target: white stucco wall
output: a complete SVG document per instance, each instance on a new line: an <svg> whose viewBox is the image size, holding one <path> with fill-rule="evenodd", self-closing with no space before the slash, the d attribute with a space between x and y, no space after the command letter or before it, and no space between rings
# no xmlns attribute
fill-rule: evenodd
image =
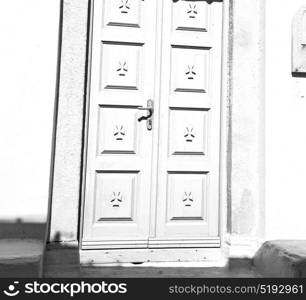
<svg viewBox="0 0 306 300"><path fill-rule="evenodd" d="M0 156L0 221L13 220L20 218L24 221L44 221L47 211L51 148L51 139L52 133L56 75L59 13L60 0L14 0L14 1L0 1L0 84L1 88L0 95L1 102L0 115L0 135L1 139Z"/></svg>
<svg viewBox="0 0 306 300"><path fill-rule="evenodd" d="M0 80L1 84L0 133L1 140L0 155L0 221L20 218L26 221L44 220L47 210L52 127L55 89L59 8L59 0L15 0L0 2ZM306 78L293 78L291 74L291 22L294 15L301 6L306 4L306 0L266 0L266 83L265 124L266 180L265 184L266 212L266 239L287 238L306 238L306 223L305 216L306 207Z"/></svg>
<svg viewBox="0 0 306 300"><path fill-rule="evenodd" d="M287 238L306 239L306 220L305 216L306 208L306 78L293 78L291 74L291 26L292 18L302 5L306 5L306 0L293 0L287 1L267 0L266 15L266 235L266 239Z"/></svg>

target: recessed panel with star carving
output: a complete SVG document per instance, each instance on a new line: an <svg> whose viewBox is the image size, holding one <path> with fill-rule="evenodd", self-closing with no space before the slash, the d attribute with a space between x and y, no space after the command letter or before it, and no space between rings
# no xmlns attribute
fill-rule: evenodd
<svg viewBox="0 0 306 300"><path fill-rule="evenodd" d="M120 107L105 107L101 106L99 110L98 147L97 152L98 155L109 154L136 154L137 150L137 110L133 108L128 107L124 108Z"/></svg>
<svg viewBox="0 0 306 300"><path fill-rule="evenodd" d="M207 138L208 140L207 122L209 111L202 110L188 109L170 109L170 119L169 142L169 155L207 155Z"/></svg>
<svg viewBox="0 0 306 300"><path fill-rule="evenodd" d="M140 88L141 70L142 44L131 44L108 43L104 42L102 45L102 49L101 53L102 57L101 71L100 73L101 89L139 90Z"/></svg>
<svg viewBox="0 0 306 300"><path fill-rule="evenodd" d="M207 93L208 85L208 78L209 56L209 48L181 47L172 47L172 58L171 87L172 91L177 92L186 92Z"/></svg>
<svg viewBox="0 0 306 300"><path fill-rule="evenodd" d="M167 205L167 218L168 222L178 221L182 220L195 221L200 220L202 221L206 219L206 213L207 191L207 173L180 173L170 172L168 175Z"/></svg>
<svg viewBox="0 0 306 300"><path fill-rule="evenodd" d="M174 30L196 31L203 32L207 32L208 30L209 7L208 3L204 0L200 1L181 1L173 2L173 24Z"/></svg>
<svg viewBox="0 0 306 300"><path fill-rule="evenodd" d="M112 221L133 221L135 212L136 192L138 176L137 172L101 172L96 174L96 178L95 185L96 183L95 206L95 222Z"/></svg>
<svg viewBox="0 0 306 300"><path fill-rule="evenodd" d="M110 26L131 27L140 28L142 21L141 15L142 17L142 12L143 0L104 0L104 26Z"/></svg>

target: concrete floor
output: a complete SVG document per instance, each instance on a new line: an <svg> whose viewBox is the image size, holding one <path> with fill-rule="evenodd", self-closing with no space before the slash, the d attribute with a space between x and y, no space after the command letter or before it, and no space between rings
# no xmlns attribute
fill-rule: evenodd
<svg viewBox="0 0 306 300"><path fill-rule="evenodd" d="M306 278L306 241L301 240L297 241L268 241L264 243L252 260L242 259L230 259L227 267L206 267L206 263L181 264L179 263L166 265L163 263L153 265L148 263L142 264L128 264L112 266L108 265L97 266L80 266L80 254L77 247L57 246L44 252L44 245L42 241L33 239L0 239L0 277L16 277L16 273L20 277L33 277L42 276L46 278L68 277L81 278L95 277L98 278L118 278L161 277L184 278L222 278L234 277L238 278L253 277L281 277Z"/></svg>
<svg viewBox="0 0 306 300"><path fill-rule="evenodd" d="M42 256L44 245L41 240L23 239L0 239L0 277L36 277L41 275L40 272L42 260Z"/></svg>
<svg viewBox="0 0 306 300"><path fill-rule="evenodd" d="M189 268L173 267L169 268L165 267L100 267L78 268L74 266L50 266L44 271L43 277L48 278L67 277L90 278L88 277L97 278L144 278L148 277L153 278L168 278L166 277L175 278L226 278L230 277L239 278L243 278L250 277L248 278L260 277L260 275L251 270L239 270L231 271L226 268Z"/></svg>
<svg viewBox="0 0 306 300"><path fill-rule="evenodd" d="M244 265L240 263L236 264L231 270L226 267L216 267L212 268L202 267L170 267L138 265L128 264L124 266L116 266L82 267L80 266L79 261L78 251L73 249L54 249L46 252L43 271L43 277L48 278L66 277L83 278L140 278L151 277L164 278L168 277L177 278L221 278L234 277L239 278L252 277L252 278L261 276L254 271L250 265Z"/></svg>

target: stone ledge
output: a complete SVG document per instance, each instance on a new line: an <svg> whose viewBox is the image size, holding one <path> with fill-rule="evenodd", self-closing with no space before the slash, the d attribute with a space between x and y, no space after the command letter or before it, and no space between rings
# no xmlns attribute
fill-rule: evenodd
<svg viewBox="0 0 306 300"><path fill-rule="evenodd" d="M141 264L123 263L113 263L109 264L92 266L90 267L81 265L79 248L72 244L52 243L47 245L47 249L44 258L44 265L43 278L71 277L88 278L92 277L97 278L148 278L153 277L164 278L168 277L173 278L207 278L211 277L215 278L220 277L226 278L233 277L237 278L252 277L260 278L260 274L255 272L252 263L251 259L231 259L228 265L221 267L201 267L201 263L181 264L180 263L171 265L171 263L145 263Z"/></svg>
<svg viewBox="0 0 306 300"><path fill-rule="evenodd" d="M43 241L39 240L25 239L0 239L0 277L41 277L41 267L43 254L44 250L44 246Z"/></svg>
<svg viewBox="0 0 306 300"><path fill-rule="evenodd" d="M261 273L263 277L278 277L301 278L306 278L306 240L277 240L275 241L268 241L263 244L256 254L254 258L254 264L256 271Z"/></svg>

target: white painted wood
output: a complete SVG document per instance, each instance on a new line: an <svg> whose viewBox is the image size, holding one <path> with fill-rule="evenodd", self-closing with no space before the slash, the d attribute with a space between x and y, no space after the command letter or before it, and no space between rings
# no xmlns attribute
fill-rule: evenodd
<svg viewBox="0 0 306 300"><path fill-rule="evenodd" d="M194 248L192 249L138 249L104 250L92 250L88 251L84 250L80 250L80 260L83 265L94 265L114 263L147 263L170 262L195 262L208 264L205 266L217 266L224 265L225 260L223 250L219 248L212 249L202 248Z"/></svg>
<svg viewBox="0 0 306 300"><path fill-rule="evenodd" d="M209 4L205 1L126 1L96 0L94 10L90 104L88 123L88 138L82 247L86 255L106 253L101 249L148 248L209 248L220 247L219 226L219 158L220 130L221 50L221 25L222 3L216 2ZM137 118L146 113L137 111L138 106L146 106L147 99L154 99L153 131L146 130L146 122L137 122ZM152 252L144 251L144 257Z"/></svg>
<svg viewBox="0 0 306 300"><path fill-rule="evenodd" d="M151 176L152 134L146 127L146 123L136 121L144 112L136 109L140 106L146 106L147 99L153 98L154 88L154 73L155 63L154 58L156 5L155 1L130 1L96 0L94 4L94 21L92 37L92 56L90 98L88 126L88 140L85 191L84 220L82 244L93 241L98 241L107 248L118 247L146 247L149 232L150 184Z"/></svg>
<svg viewBox="0 0 306 300"><path fill-rule="evenodd" d="M198 239L199 240L193 239L186 239L184 240L180 239L176 239L156 240L150 239L149 244L145 241L126 240L117 242L112 239L110 240L106 240L100 241L102 240L83 242L82 249L86 249L90 250L97 249L101 249L136 248L145 248L149 246L151 248L181 248L179 247L188 248L199 248L197 247L209 248L220 247L220 240L218 236L214 238Z"/></svg>
<svg viewBox="0 0 306 300"><path fill-rule="evenodd" d="M218 241L219 233L219 160L220 130L220 98L221 76L221 35L222 3L216 2L209 4L205 1L163 1L163 41L161 71L162 77L160 107L160 129L161 133L159 141L158 190L156 205L156 226L152 246L153 248L160 241L172 239L181 240L188 245L188 240L197 240L197 244L204 247L207 242L207 237L215 237ZM169 18L173 14L175 18Z"/></svg>

